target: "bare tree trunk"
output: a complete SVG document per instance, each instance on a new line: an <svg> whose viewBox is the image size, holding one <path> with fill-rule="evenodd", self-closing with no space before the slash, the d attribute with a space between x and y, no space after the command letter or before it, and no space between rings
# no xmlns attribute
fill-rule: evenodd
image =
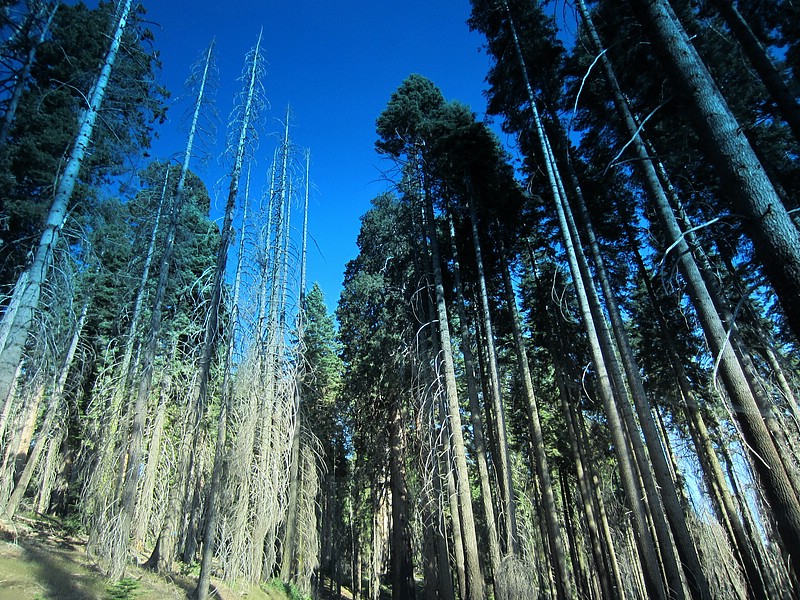
<svg viewBox="0 0 800 600"><path fill-rule="evenodd" d="M39 491L37 495L35 511L39 514L44 514L49 508L51 501L51 497L54 481L56 477L55 465L64 437L64 427L58 427L50 436L48 441L46 454L41 472L41 481Z"/></svg>
<svg viewBox="0 0 800 600"><path fill-rule="evenodd" d="M136 551L141 550L147 537L153 504L153 497L156 481L156 476L160 461L162 440L166 416L167 401L171 388L171 375L166 375L161 384L161 396L151 428L149 445L147 453L147 460L143 477L139 502L136 507L135 526L132 544Z"/></svg>
<svg viewBox="0 0 800 600"><path fill-rule="evenodd" d="M170 166L166 165L163 184L151 234L145 256L145 260L131 315L123 360L120 371L122 377L119 393L125 394L131 374L130 370L134 349L136 336L141 316L141 310L151 267L155 252L156 241L163 208L168 199L168 188L170 173Z"/></svg>
<svg viewBox="0 0 800 600"><path fill-rule="evenodd" d="M161 322L160 305L166 286L166 278L163 288L159 285L156 291L156 300L158 304L152 312L149 332L147 337L143 369L137 392L129 409L131 428L128 448L121 472L123 479L122 492L120 496L120 515L117 534L122 544L111 556L111 575L115 580L122 575L127 557L129 539L135 511L136 497L140 478L143 449L143 441L156 352L157 338ZM114 395L121 399L126 391L136 331L151 263L153 258L158 226L163 204L166 198L169 175L169 167L167 166L160 200L152 233L150 239L139 289L136 298L123 361L119 389ZM123 416L111 414L114 419L119 419Z"/></svg>
<svg viewBox="0 0 800 600"><path fill-rule="evenodd" d="M202 354L198 368L199 372L196 400L197 416L202 415L208 397L208 383L213 353L216 346L219 312L222 300L222 287L227 264L227 257L233 231L233 220L240 179L249 139L252 134L251 123L255 119L258 101L257 94L262 70L261 43L261 32L248 58L245 94L237 145L235 149L234 163L230 175L230 182L217 259ZM213 557L216 520L216 495L220 482L230 397L227 389L223 389L223 404L220 414L211 485L208 492L207 515L203 537L201 568L197 585L193 595L199 600L206 600L209 592L211 561ZM229 361L232 348L232 339L227 353ZM228 334L233 337L232 331Z"/></svg>
<svg viewBox="0 0 800 600"><path fill-rule="evenodd" d="M27 489L40 456L48 442L53 426L59 416L67 379L69 374L86 320L90 301L87 299L84 303L69 346L57 380L49 398L44 419L39 429L39 434L25 466L7 503L4 508L4 515L9 519L13 518Z"/></svg>
<svg viewBox="0 0 800 600"><path fill-rule="evenodd" d="M91 141L95 123L102 104L133 0L124 0L120 7L110 46L97 79L88 96L88 103L79 120L78 132L58 183L32 263L19 277L14 289L12 302L18 302L16 313L4 313L0 326L0 330L8 333L4 344L0 349L0 398L6 398L14 384L15 377L39 303L42 287L45 283L49 266L67 216L68 206L88 147Z"/></svg>
<svg viewBox="0 0 800 600"><path fill-rule="evenodd" d="M297 548L297 523L299 507L300 481L300 469L299 471L301 420L300 408L301 402L301 388L305 362L304 351L302 347L298 355L295 379L295 405L296 419L292 442L289 496L287 512L285 535L282 543L282 552L280 572L280 579L284 582L291 582L294 576L293 569L294 559ZM308 224L308 215L310 154L307 150L306 156L305 199L304 205L300 273L299 298L299 309L297 319L297 337L302 346L304 336L305 312L306 249Z"/></svg>

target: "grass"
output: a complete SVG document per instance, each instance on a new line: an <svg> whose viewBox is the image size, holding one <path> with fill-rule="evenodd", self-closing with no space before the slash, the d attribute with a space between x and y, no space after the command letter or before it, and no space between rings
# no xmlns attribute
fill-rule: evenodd
<svg viewBox="0 0 800 600"><path fill-rule="evenodd" d="M0 523L0 600L186 600L196 584L196 576L176 574L167 578L132 565L127 569L126 577L116 582L108 581L101 569L85 551L85 540L73 530L63 527L60 522L45 518L17 518L13 524ZM239 593L216 581L212 581L217 600L235 600L245 597L249 600L300 600L299 596L291 596L281 587L263 589L255 586Z"/></svg>

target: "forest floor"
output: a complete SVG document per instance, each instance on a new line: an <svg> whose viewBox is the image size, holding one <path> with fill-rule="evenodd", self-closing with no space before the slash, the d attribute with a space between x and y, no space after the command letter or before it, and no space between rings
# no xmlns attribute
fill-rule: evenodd
<svg viewBox="0 0 800 600"><path fill-rule="evenodd" d="M137 600L186 600L196 584L196 577L176 574L167 578L138 567L131 567L124 582L113 584L106 578L100 567L86 552L84 538L67 530L57 521L38 517L34 520L17 517L10 526L6 521L0 525L0 600L113 600L117 598L131 598ZM220 600L234 600L245 597L249 600L286 600L291 597L276 587L264 589L254 587L241 594L216 581L212 580L213 599ZM125 584L132 588L126 593Z"/></svg>

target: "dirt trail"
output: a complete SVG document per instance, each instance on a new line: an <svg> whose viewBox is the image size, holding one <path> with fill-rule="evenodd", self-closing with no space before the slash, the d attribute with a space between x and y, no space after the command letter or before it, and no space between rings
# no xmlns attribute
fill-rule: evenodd
<svg viewBox="0 0 800 600"><path fill-rule="evenodd" d="M0 600L102 600L109 598L110 584L99 565L86 553L84 538L64 531L60 523L43 518L35 520L16 518L13 523L0 522ZM196 584L195 578L177 575L166 578L132 565L125 575L136 582L136 588L132 596L139 600L186 600ZM254 587L245 595L250 600L286 600L286 596L276 590L264 591ZM214 581L218 600L235 600L245 597Z"/></svg>

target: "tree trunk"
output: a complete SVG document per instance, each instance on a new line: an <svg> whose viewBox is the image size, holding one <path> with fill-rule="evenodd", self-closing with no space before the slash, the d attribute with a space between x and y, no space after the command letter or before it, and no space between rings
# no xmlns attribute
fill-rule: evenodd
<svg viewBox="0 0 800 600"><path fill-rule="evenodd" d="M143 477L140 501L137 506L135 520L135 527L133 535L133 548L137 551L142 549L148 533L153 503L157 472L161 456L161 445L166 417L167 401L171 386L171 375L166 375L161 385L161 397L151 429L147 460Z"/></svg>
<svg viewBox="0 0 800 600"><path fill-rule="evenodd" d="M393 403L389 426L389 464L392 499L391 586L393 600L414 599L415 595L409 515L409 491L406 483L405 460L405 440L400 405Z"/></svg>
<svg viewBox="0 0 800 600"><path fill-rule="evenodd" d="M498 454L498 459L495 464L503 497L503 511L506 539L506 549L509 554L516 554L518 550L518 541L516 519L516 509L511 465L509 453L505 417L505 411L500 390L499 373L492 320L489 303L478 225L474 194L471 193L472 188L469 178L467 178L468 193L467 202L469 206L470 222L477 269L478 284L487 357L486 364L489 375L489 386L493 408Z"/></svg>
<svg viewBox="0 0 800 600"><path fill-rule="evenodd" d="M618 569L613 569L614 580L612 580L606 567L606 554L610 560L616 563L616 553L613 543L606 546L604 555L601 533L598 526L590 484L587 479L582 453L579 447L579 441L570 406L570 401L560 366L557 361L555 348L550 348L551 356L554 362L555 375L561 401L562 412L567 426L567 436L569 440L574 462L579 491L581 495L582 506L589 532L589 540L598 577L604 598L611 600L622 597L623 590Z"/></svg>
<svg viewBox="0 0 800 600"><path fill-rule="evenodd" d="M688 291L699 317L711 351L717 359L723 381L733 403L740 408L733 412L740 424L746 441L758 456L754 462L761 476L778 521L778 531L790 556L796 573L800 573L800 505L777 450L774 445L740 364L730 345L725 329L666 196L646 147L639 134L639 129L614 76L610 63L603 61L607 80L613 92L616 108L625 127L631 136L633 146L640 160L636 162L648 193L658 212L659 216L677 255L679 267L688 285ZM780 262L777 256L772 256L771 262ZM652 4L661 4L660 0L651 0ZM600 48L600 42L597 38L594 43Z"/></svg>
<svg viewBox="0 0 800 600"><path fill-rule="evenodd" d="M681 404L689 424L689 431L695 445L699 461L713 499L717 500L721 519L728 527L731 545L744 571L750 593L756 600L766 600L777 595L766 592L773 587L766 573L761 573L753 549L753 544L761 544L760 539L748 539L733 501L699 406L680 358L670 329L661 310L657 309L655 313L665 343L665 347L681 394ZM653 306L658 307L655 291L635 242L630 224L626 222L625 227L630 247L634 249L635 260Z"/></svg>
<svg viewBox="0 0 800 600"><path fill-rule="evenodd" d="M662 599L667 598L662 579L657 550L647 524L646 510L642 498L641 489L636 479L629 445L616 404L592 312L576 256L575 248L570 235L564 234L564 241L571 273L576 290L582 319L588 335L592 359L597 373L597 381L619 465L623 487L634 518L635 540L643 562L644 572L650 595ZM521 50L508 5L504 2L510 28L515 44L516 54L527 90L529 104L542 148L545 166L550 186L561 224L562 231L568 232L561 202L561 194L555 177L554 166L549 159L548 147Z"/></svg>
<svg viewBox="0 0 800 600"><path fill-rule="evenodd" d="M684 511L679 499L656 424L653 418L650 401L645 391L640 369L635 358L616 297L610 282L581 189L570 163L565 133L561 130L562 140L562 154L566 156L565 160L574 192L573 196L593 260L596 274L605 298L605 304L611 323L611 329L633 399L662 502L693 597L699 599L710 598L711 593L687 524ZM565 203L565 214L569 226L576 241L581 239L569 206ZM633 426L631 436L637 435L634 419L630 419L629 424ZM666 539L658 538L662 547L668 543ZM658 499L653 495L651 503ZM650 477L645 472L642 477Z"/></svg>
<svg viewBox="0 0 800 600"><path fill-rule="evenodd" d="M59 455L61 446L64 438L64 432L63 428L59 428L49 436L47 449L42 470L40 487L37 497L35 509L36 513L43 514L48 510L51 502L51 497L54 481L56 477L55 466L56 459Z"/></svg>
<svg viewBox="0 0 800 600"><path fill-rule="evenodd" d="M42 287L45 283L49 266L67 216L69 203L86 153L91 140L95 124L118 52L133 0L123 0L109 49L96 82L88 95L88 105L80 117L78 132L58 182L45 224L31 264L19 277L14 289L12 302L18 302L18 308L15 314L4 313L0 329L7 333L5 343L0 349L0 398L6 398L14 384L15 377L39 303Z"/></svg>
<svg viewBox="0 0 800 600"><path fill-rule="evenodd" d="M455 374L447 310L445 301L440 252L436 232L432 199L428 190L426 177L424 204L427 234L429 240L435 288L435 297L441 353L443 357L447 408L452 435L453 459L463 531L467 584L467 599L472 600L483 600L485 593L485 587L480 563L472 504L472 497L466 460L465 446Z"/></svg>
<svg viewBox="0 0 800 600"><path fill-rule="evenodd" d="M165 276L163 284L160 278L156 294L157 305L152 311L144 358L144 364L135 399L130 407L131 428L126 459L123 464L123 484L120 499L120 510L118 532L123 545L118 552L111 556L111 578L118 579L122 574L127 557L129 539L135 512L136 499L142 464L143 442L157 346L157 338L161 323L160 305L167 284ZM121 371L119 390L115 395L121 397L125 394L133 352L134 340L151 263L153 258L158 226L163 204L166 198L169 170L167 166L160 200L145 260L145 264L135 302ZM114 415L121 420L123 415Z"/></svg>
<svg viewBox="0 0 800 600"><path fill-rule="evenodd" d="M515 344L518 366L527 402L527 413L530 431L530 440L534 455L533 460L542 496L548 546L553 567L558 597L565 600L574 596L573 582L567 566L563 540L559 523L560 519L557 511L545 448L538 407L521 329L521 321L516 304L516 299L505 251L501 240L501 256L500 260L505 292Z"/></svg>
<svg viewBox="0 0 800 600"><path fill-rule="evenodd" d="M731 199L734 212L743 216L745 230L750 234L757 255L780 301L788 322L795 335L800 337L800 276L800 234L739 124L731 112L705 65L700 58L667 0L629 0L630 4L641 11L645 23L650 29L665 68L679 89L688 95L694 108L692 116L699 134L707 143L707 150ZM791 555L800 556L800 546L790 549Z"/></svg>
<svg viewBox="0 0 800 600"><path fill-rule="evenodd" d="M461 345L467 384L476 460L478 466L481 495L486 523L493 586L500 566L500 547L492 499L491 484L484 438L484 427L478 395L478 388L475 376L475 369L471 346L471 339L460 267L460 263L455 236L455 230L452 215L449 215L450 243L457 297L456 304L461 330ZM497 591L495 586L495 596Z"/></svg>
<svg viewBox="0 0 800 600"><path fill-rule="evenodd" d="M67 379L69 374L86 320L90 301L86 299L74 331L57 380L49 398L44 419L39 429L39 434L25 466L7 503L3 509L5 516L9 519L13 518L27 489L40 456L48 442L51 431L60 411Z"/></svg>
<svg viewBox="0 0 800 600"><path fill-rule="evenodd" d="M201 357L198 367L198 381L195 398L198 423L207 402L209 378L213 354L216 347L219 313L222 300L222 289L227 263L227 258L233 232L233 220L239 185L249 138L252 134L251 123L255 118L257 88L261 69L261 32L250 58L247 73L244 104L233 166L231 171L228 194L214 274L210 304ZM216 519L216 496L220 482L229 406L223 405L220 413L211 484L208 491L207 516L205 523L201 567L197 585L193 594L197 600L206 600L209 592L211 561L213 557ZM230 404L230 395L225 388L223 402ZM227 353L229 361L232 345ZM233 336L232 330L228 335Z"/></svg>
<svg viewBox="0 0 800 600"><path fill-rule="evenodd" d="M781 116L790 128L796 140L800 142L800 106L766 51L732 0L711 0L736 39L773 100Z"/></svg>

